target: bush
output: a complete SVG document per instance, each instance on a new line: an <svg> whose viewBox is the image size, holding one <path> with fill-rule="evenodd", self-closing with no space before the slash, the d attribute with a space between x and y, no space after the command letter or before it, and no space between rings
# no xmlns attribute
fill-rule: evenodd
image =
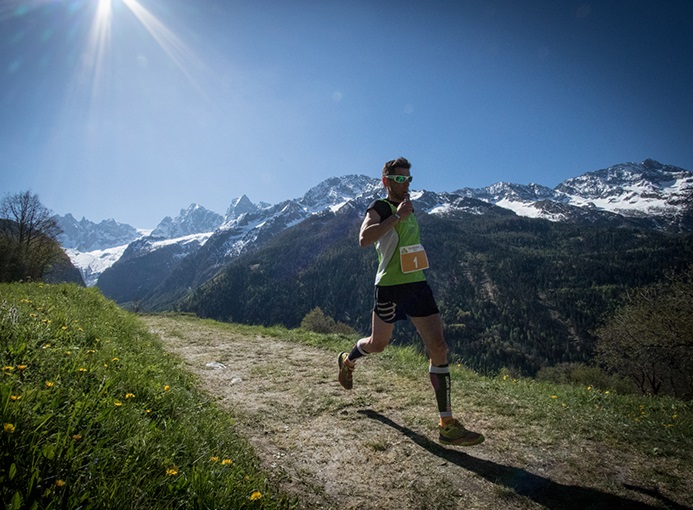
<svg viewBox="0 0 693 510"><path fill-rule="evenodd" d="M625 302L598 331L597 359L611 370L635 382L643 394L664 394L687 400L693 400L693 265L685 273L671 275L664 281L637 289L626 296Z"/></svg>
<svg viewBox="0 0 693 510"><path fill-rule="evenodd" d="M312 310L302 319L300 327L304 330L322 334L331 334L356 335L357 333L353 328L343 323L335 321L332 317L326 316L318 306Z"/></svg>

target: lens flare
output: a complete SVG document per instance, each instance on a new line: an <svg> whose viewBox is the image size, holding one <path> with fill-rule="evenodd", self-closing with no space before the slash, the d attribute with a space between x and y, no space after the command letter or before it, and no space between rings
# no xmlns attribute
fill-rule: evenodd
<svg viewBox="0 0 693 510"><path fill-rule="evenodd" d="M121 0L135 16L186 77L193 83L196 83L185 64L197 60L193 53L189 50L175 34L136 0Z"/></svg>
<svg viewBox="0 0 693 510"><path fill-rule="evenodd" d="M104 60L110 42L111 32L111 23L112 15L111 0L98 0L98 5L91 28L87 48L82 62L87 75L91 75L92 83L92 102L96 99L105 73L103 72Z"/></svg>

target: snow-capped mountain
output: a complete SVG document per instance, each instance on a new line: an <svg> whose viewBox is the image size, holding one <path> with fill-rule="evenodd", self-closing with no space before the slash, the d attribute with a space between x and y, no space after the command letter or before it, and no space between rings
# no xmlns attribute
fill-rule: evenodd
<svg viewBox="0 0 693 510"><path fill-rule="evenodd" d="M550 188L540 185L534 183L527 185L499 182L487 187L474 189L467 188L457 191L462 195L473 198L511 210L520 216L537 217L541 217L541 211L533 206L537 203L547 200L553 200L557 199L557 195L555 191Z"/></svg>
<svg viewBox="0 0 693 510"><path fill-rule="evenodd" d="M87 286L94 286L103 272L120 260L131 258L137 253L157 250L174 243L179 243L183 248L182 253L189 253L203 244L223 221L223 217L196 204L193 204L186 209L182 209L176 218L165 217L152 232L140 230L109 220L95 224L83 218L79 223L69 214L64 217L56 217L59 225L64 231L61 240L62 245L72 262L80 271Z"/></svg>
<svg viewBox="0 0 693 510"><path fill-rule="evenodd" d="M639 163L624 163L566 180L553 189L536 184L522 185L507 183L497 183L485 188L477 189L466 188L457 192L514 211L517 215L547 219L553 221L581 221L596 222L607 218L633 220L636 225L638 220L649 220L641 225L673 231L687 231L692 227L682 220L687 211L684 205L693 192L693 172L649 159Z"/></svg>
<svg viewBox="0 0 693 510"><path fill-rule="evenodd" d="M180 288L181 278L185 279L184 288L193 288L213 276L215 272L231 259L249 250L257 249L288 228L327 210L337 210L367 193L375 194L379 180L361 176L348 176L341 178L332 178L311 189L301 198L282 202L273 206L255 205L246 197L235 200L228 209L225 222L214 232L205 234L197 240L194 246L189 238L171 240L165 245L153 236L145 237L131 243L119 261L104 272L98 284L104 294L121 302L138 302L152 295L157 287L172 279ZM180 278L172 276L185 260L186 269ZM185 249L172 250L171 244L186 242ZM152 272L157 272L157 278L149 278ZM146 275L140 268L150 268Z"/></svg>
<svg viewBox="0 0 693 510"><path fill-rule="evenodd" d="M360 207L383 193L380 179L359 175L349 175L341 177L331 177L306 192L302 197L273 205L255 204L245 195L233 200L223 217L196 204L182 210L176 218L166 217L149 236L111 220L96 225L84 219L78 223L68 214L60 225L66 232L64 245L74 264L80 268L88 284L94 284L102 272L119 260L125 262L177 243L186 248L175 252L179 258L205 246L205 256L210 269L269 240L282 231L314 215L327 211L336 212L347 204L356 204ZM475 214L484 214L491 210L506 210L510 214L551 220L622 225L664 229L672 231L693 231L690 202L693 191L693 172L649 159L641 163L624 163L569 179L552 189L538 184L525 185L501 182L482 188L437 193L423 190L412 190L412 197L418 210L431 214L446 214L460 211ZM126 246L115 233L119 226L131 243ZM101 246L96 252L79 248Z"/></svg>
<svg viewBox="0 0 693 510"><path fill-rule="evenodd" d="M255 204L245 195L242 196L233 200L227 210L224 219L225 222L232 221L244 214L256 212L261 209L265 209L271 207L271 204L263 203Z"/></svg>
<svg viewBox="0 0 693 510"><path fill-rule="evenodd" d="M681 206L693 190L693 173L677 167L663 164L649 159L639 164L631 163L621 164L567 180L556 188L556 192L566 198L570 204L582 207L594 207L626 216L655 216L674 217L681 212Z"/></svg>
<svg viewBox="0 0 693 510"><path fill-rule="evenodd" d="M117 262L122 256L129 244L124 244L119 246L86 252L81 252L73 248L65 248L65 251L72 263L80 272L86 286L91 287L97 284L98 279L103 272Z"/></svg>
<svg viewBox="0 0 693 510"><path fill-rule="evenodd" d="M197 204L192 204L186 209L181 209L180 213L175 219L168 216L163 219L155 229L151 232L150 237L160 239L173 239L206 232L212 232L218 228L223 222L224 218L220 215L205 208Z"/></svg>
<svg viewBox="0 0 693 510"><path fill-rule="evenodd" d="M362 195L368 195L381 190L380 180L361 175L348 175L341 177L332 177L312 188L300 199L297 202L305 211L313 213L328 209L333 210L337 210L348 201L352 200Z"/></svg>
<svg viewBox="0 0 693 510"><path fill-rule="evenodd" d="M59 237L59 241L64 248L68 248L83 252L90 252L127 244L143 235L138 230L129 225L120 223L112 219L104 220L97 224L84 218L78 221L69 213L63 216L55 216L54 218L63 232Z"/></svg>
<svg viewBox="0 0 693 510"><path fill-rule="evenodd" d="M91 286L95 285L100 274L118 260L131 242L146 234L127 224L122 224L112 219L102 221L98 224L83 218L79 222L69 213L63 216L55 216L54 218L63 232L59 237L60 242L74 266L78 268L86 285Z"/></svg>
<svg viewBox="0 0 693 510"><path fill-rule="evenodd" d="M238 208L233 209L236 214L227 213L227 220L215 234L213 239L215 248L222 258L234 256L244 252L247 246L267 240L287 228L298 223L315 214L328 210L335 211L349 202L364 195L375 195L380 188L380 180L360 175L349 175L342 177L332 177L312 188L299 198L282 202L273 206L264 206L250 207L249 200L245 202L244 213L238 214Z"/></svg>

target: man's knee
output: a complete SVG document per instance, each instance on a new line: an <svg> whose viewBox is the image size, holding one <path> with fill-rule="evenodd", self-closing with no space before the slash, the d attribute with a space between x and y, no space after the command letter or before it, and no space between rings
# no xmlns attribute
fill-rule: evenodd
<svg viewBox="0 0 693 510"><path fill-rule="evenodd" d="M437 339L432 341L427 342L426 345L430 359L436 364L443 364L447 363L448 353L448 348L446 342L442 339Z"/></svg>

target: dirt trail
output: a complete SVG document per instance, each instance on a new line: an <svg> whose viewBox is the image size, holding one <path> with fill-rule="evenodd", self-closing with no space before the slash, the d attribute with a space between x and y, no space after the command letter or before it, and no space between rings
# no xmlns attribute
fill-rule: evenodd
<svg viewBox="0 0 693 510"><path fill-rule="evenodd" d="M569 465L571 456L579 459L580 452L549 451L539 447L508 446L508 441L500 441L482 417L464 415L466 426L487 433L487 443L466 449L440 446L436 443L435 408L432 391L425 375L414 379L385 372L375 359L357 370L354 390L347 392L336 382L336 353L270 338L242 336L198 321L156 316L144 318L151 331L161 338L165 347L185 360L186 368L197 375L204 390L218 397L221 405L231 410L238 420L239 433L249 440L271 478L283 491L299 498L305 508L366 509L509 509L664 508L643 503L657 501L633 491L624 496L615 495L606 477L628 476L612 466L595 466L595 487L578 486Z"/></svg>

